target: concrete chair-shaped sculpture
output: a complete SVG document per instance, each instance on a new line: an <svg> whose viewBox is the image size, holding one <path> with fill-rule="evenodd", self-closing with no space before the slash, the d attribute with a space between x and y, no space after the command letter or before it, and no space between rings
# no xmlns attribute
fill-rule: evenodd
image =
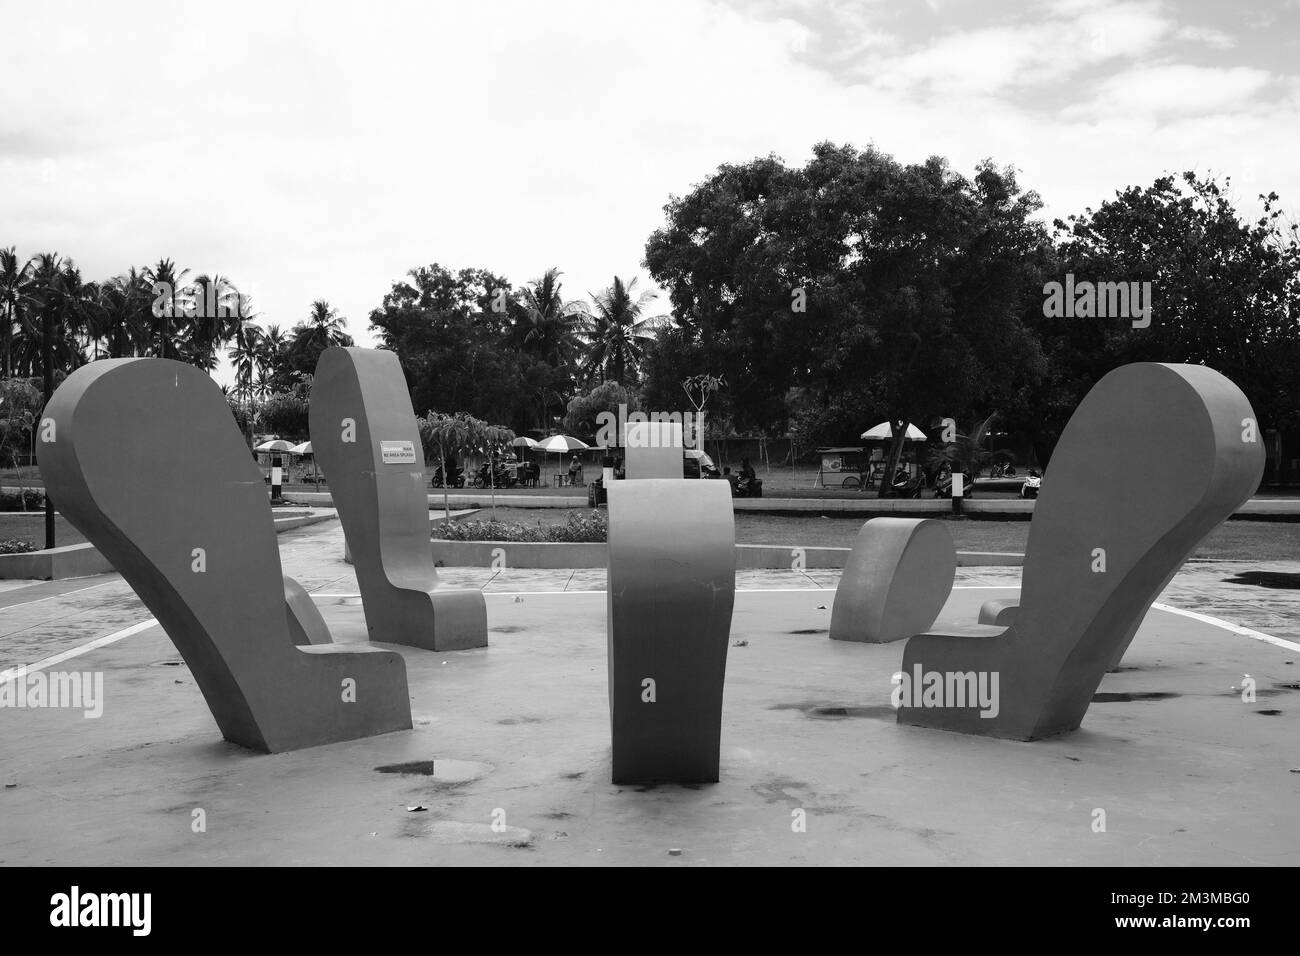
<svg viewBox="0 0 1300 956"><path fill-rule="evenodd" d="M61 513L117 568L160 623L185 660L225 739L262 752L278 752L411 728L405 665L400 654L363 645L295 645L288 624L293 611L285 598L292 581L283 577L266 487L219 388L205 372L184 363L158 359L99 360L75 371L52 397L40 429L39 462L46 484Z"/></svg>
<svg viewBox="0 0 1300 956"><path fill-rule="evenodd" d="M1109 664L1132 638L1155 598L1200 541L1253 493L1261 478L1265 455L1251 405L1234 383L1206 366L1134 364L1110 372L1087 395L1070 420L1054 452L1030 528L1019 607L985 607L985 621L1000 613L1006 626L977 624L916 635L905 646L901 675L899 722L993 736L1033 740L1077 729ZM972 701L972 684L994 689L993 701Z"/></svg>
<svg viewBox="0 0 1300 956"><path fill-rule="evenodd" d="M321 353L315 373L309 419L313 450L329 480L333 503L338 510L357 577L371 640L441 651L488 645L485 599L479 590L456 590L441 587L431 556L429 513L422 444L402 369L393 352L358 348L330 348Z"/></svg>
<svg viewBox="0 0 1300 956"><path fill-rule="evenodd" d="M905 639L932 626L951 593L956 571L956 553L952 537L944 521L885 517L865 521L849 555L834 595L829 636L833 640L882 643Z"/></svg>
<svg viewBox="0 0 1300 956"><path fill-rule="evenodd" d="M662 782L689 784L718 781L723 690L735 586L734 516L726 482L673 479L613 481L608 490L608 660L614 784Z"/></svg>

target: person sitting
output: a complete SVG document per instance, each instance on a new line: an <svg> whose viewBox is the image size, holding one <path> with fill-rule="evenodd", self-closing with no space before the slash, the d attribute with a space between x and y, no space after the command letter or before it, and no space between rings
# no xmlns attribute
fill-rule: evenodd
<svg viewBox="0 0 1300 956"><path fill-rule="evenodd" d="M748 457L741 459L740 477L751 481L756 478L756 474L750 463Z"/></svg>
<svg viewBox="0 0 1300 956"><path fill-rule="evenodd" d="M733 474L729 466L723 467L723 477L729 484L731 489L731 493L734 498L738 493L738 476Z"/></svg>

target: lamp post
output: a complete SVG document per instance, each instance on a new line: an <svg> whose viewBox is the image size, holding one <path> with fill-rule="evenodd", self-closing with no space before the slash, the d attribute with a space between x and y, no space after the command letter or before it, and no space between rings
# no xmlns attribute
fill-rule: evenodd
<svg viewBox="0 0 1300 956"><path fill-rule="evenodd" d="M48 407L53 391L53 352L52 331L53 321L49 308L43 310L42 333L42 352L44 407ZM54 507L47 488L44 491L45 521L45 548L50 549L55 548L55 520Z"/></svg>

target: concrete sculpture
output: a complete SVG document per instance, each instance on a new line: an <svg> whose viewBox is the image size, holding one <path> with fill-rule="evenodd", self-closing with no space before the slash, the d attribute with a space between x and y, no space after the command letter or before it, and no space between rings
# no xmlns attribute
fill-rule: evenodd
<svg viewBox="0 0 1300 956"><path fill-rule="evenodd" d="M681 423L653 421L626 423L623 438L625 479L683 478L683 428Z"/></svg>
<svg viewBox="0 0 1300 956"><path fill-rule="evenodd" d="M488 645L485 599L479 590L457 590L441 587L431 556L428 497L421 440L402 369L394 352L356 348L329 348L320 355L314 378L309 420L314 453L329 479L332 498L341 520L357 578L371 640L443 651Z"/></svg>
<svg viewBox="0 0 1300 956"><path fill-rule="evenodd" d="M294 579L286 575L283 578L287 623L293 643L298 646L320 645L332 643L332 637L322 616L306 590Z"/></svg>
<svg viewBox="0 0 1300 956"><path fill-rule="evenodd" d="M204 371L180 362L157 359L98 360L75 371L52 396L40 430L39 462L49 490L61 513L112 562L154 615L184 658L225 739L258 751L278 752L411 728L405 664L397 653L364 646L295 646L288 630L286 592L266 487L217 385Z"/></svg>
<svg viewBox="0 0 1300 956"><path fill-rule="evenodd" d="M648 479L613 482L609 488L608 595L608 662L614 783L701 783L718 781L723 690L735 585L734 519L728 484L723 482Z"/></svg>
<svg viewBox="0 0 1300 956"><path fill-rule="evenodd" d="M1044 482L1030 530L1018 607L986 607L983 618L1007 614L1009 626L976 624L916 635L907 643L895 690L900 722L990 736L1036 739L1077 729L1106 670L1132 638L1153 601L1200 541L1256 491L1266 457L1253 410L1242 392L1224 376L1203 366L1146 364L1127 365L1108 374L1087 395L1070 420L1051 458L1051 478Z"/></svg>
<svg viewBox="0 0 1300 956"><path fill-rule="evenodd" d="M881 643L908 638L931 627L949 597L956 574L956 550L946 523L932 519L876 518L865 522L847 560L834 596L829 637L834 640Z"/></svg>

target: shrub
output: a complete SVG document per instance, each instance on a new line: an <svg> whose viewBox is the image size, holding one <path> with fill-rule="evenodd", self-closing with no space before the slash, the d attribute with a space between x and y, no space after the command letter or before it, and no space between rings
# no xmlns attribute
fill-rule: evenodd
<svg viewBox="0 0 1300 956"><path fill-rule="evenodd" d="M564 524L531 526L520 523L480 520L443 522L434 530L434 537L456 541L551 542L606 542L608 528L606 515L603 511L593 510L568 516Z"/></svg>
<svg viewBox="0 0 1300 956"><path fill-rule="evenodd" d="M17 554L33 552L37 550L35 544L26 540L14 538L0 538L0 554Z"/></svg>
<svg viewBox="0 0 1300 956"><path fill-rule="evenodd" d="M34 511L44 509L44 496L42 492L36 489L25 489L21 492L22 498L18 492L0 493L0 512Z"/></svg>

